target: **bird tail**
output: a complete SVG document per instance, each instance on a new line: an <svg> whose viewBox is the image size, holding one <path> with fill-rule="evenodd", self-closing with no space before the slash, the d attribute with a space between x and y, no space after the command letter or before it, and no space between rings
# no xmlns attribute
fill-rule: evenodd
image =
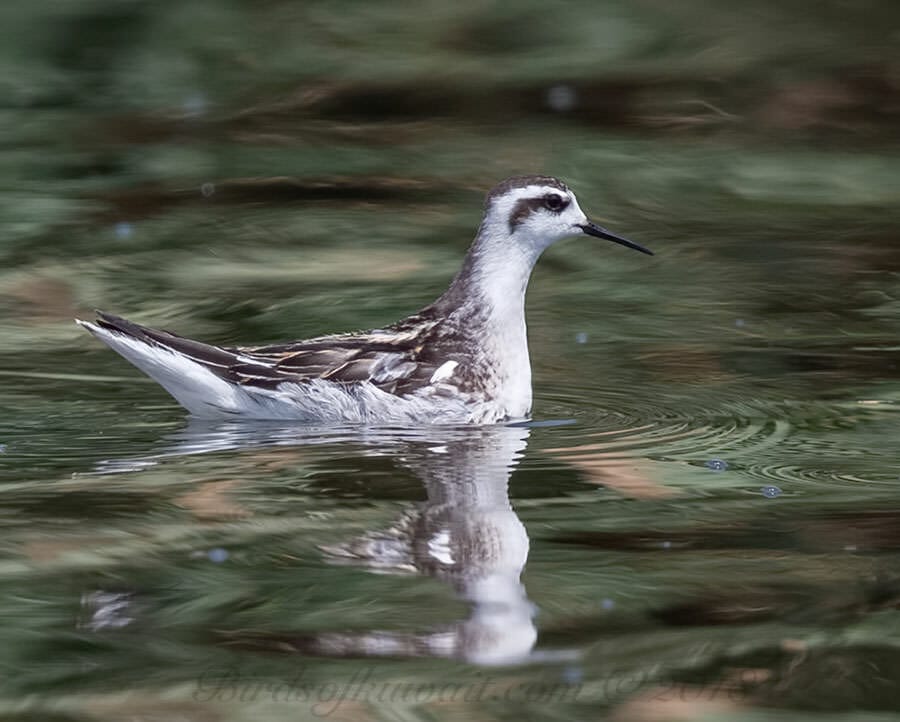
<svg viewBox="0 0 900 722"><path fill-rule="evenodd" d="M183 406L193 414L202 417L222 418L236 413L238 389L213 371L226 369L234 360L234 354L224 349L177 336L168 332L149 328L114 315L97 311L97 319L93 321L75 321L162 386Z"/></svg>

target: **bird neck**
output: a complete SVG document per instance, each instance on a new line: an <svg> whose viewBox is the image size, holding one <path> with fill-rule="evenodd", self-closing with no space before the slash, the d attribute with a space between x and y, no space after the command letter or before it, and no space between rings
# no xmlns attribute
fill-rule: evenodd
<svg viewBox="0 0 900 722"><path fill-rule="evenodd" d="M528 414L532 403L531 375L524 307L525 294L531 271L541 251L531 250L529 245L510 240L507 233L499 237L483 224L465 259L462 267L448 289L429 310L448 319L456 332L468 340L490 396L506 418L525 418Z"/></svg>
<svg viewBox="0 0 900 722"><path fill-rule="evenodd" d="M465 257L462 267L448 289L435 303L447 314L474 314L483 322L500 329L512 330L521 326L524 332L524 298L531 272L540 254L540 250L528 244L512 242L506 232L500 233L488 224L483 224Z"/></svg>

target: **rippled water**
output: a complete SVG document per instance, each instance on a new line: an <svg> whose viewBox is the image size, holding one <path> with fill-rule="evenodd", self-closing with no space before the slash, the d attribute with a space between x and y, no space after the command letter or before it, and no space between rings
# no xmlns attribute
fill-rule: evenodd
<svg viewBox="0 0 900 722"><path fill-rule="evenodd" d="M695 6L600 4L558 14L559 38L537 5L521 15L467 4L429 18L380 6L359 17L323 3L302 11L280 1L245 9L191 1L167 14L101 1L68 9L39 3L14 15L30 29L8 37L0 203L0 604L3 719L616 719L804 719L826 710L847 721L896 718L900 439L900 221L892 70L876 62L890 38L892 4L871 2L867 13L803 13L766 2L767 16ZM505 175L535 170L565 177L591 216L657 252L653 259L579 238L553 246L537 266L527 300L536 404L530 425L488 428L328 428L191 421L167 395L70 322L97 307L208 341L257 343L386 324L432 301L454 274L480 216L483 192ZM207 27L208 37L183 36L180 27ZM813 48L839 63L820 68ZM598 51L617 72L596 69Z"/></svg>

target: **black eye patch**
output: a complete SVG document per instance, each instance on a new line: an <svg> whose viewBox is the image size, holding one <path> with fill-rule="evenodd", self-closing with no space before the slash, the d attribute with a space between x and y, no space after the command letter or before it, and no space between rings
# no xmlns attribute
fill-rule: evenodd
<svg viewBox="0 0 900 722"><path fill-rule="evenodd" d="M545 207L549 210L555 212L559 212L568 206L569 200L557 194L551 194L544 195L543 202Z"/></svg>
<svg viewBox="0 0 900 722"><path fill-rule="evenodd" d="M514 232L518 226L524 222L531 214L547 209L554 213L559 213L571 203L569 197L553 193L549 193L543 196L519 199L514 206L509 218L509 224L510 232Z"/></svg>

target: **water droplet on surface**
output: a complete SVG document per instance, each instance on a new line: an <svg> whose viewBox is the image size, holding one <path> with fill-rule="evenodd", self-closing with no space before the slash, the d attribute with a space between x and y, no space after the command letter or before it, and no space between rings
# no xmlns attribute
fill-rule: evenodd
<svg viewBox="0 0 900 722"><path fill-rule="evenodd" d="M661 547L664 549L670 549L672 545L671 541L664 541L662 542L661 543Z"/></svg>
<svg viewBox="0 0 900 722"><path fill-rule="evenodd" d="M584 332L578 332L575 337L576 343L583 344L587 343L588 339L588 334Z"/></svg>
<svg viewBox="0 0 900 722"><path fill-rule="evenodd" d="M5 453L6 453L8 446L5 444L0 443L0 454Z"/></svg>
<svg viewBox="0 0 900 722"><path fill-rule="evenodd" d="M572 110L577 105L578 101L577 93L575 89L569 85L563 84L550 87L546 94L546 104L553 110L559 112L566 112Z"/></svg>
<svg viewBox="0 0 900 722"><path fill-rule="evenodd" d="M208 197L212 196L215 192L215 185L210 182L206 182L201 185L201 193L204 197Z"/></svg>
<svg viewBox="0 0 900 722"><path fill-rule="evenodd" d="M713 471L718 472L724 471L728 469L728 463L722 459L714 458L705 462L705 466L709 469Z"/></svg>
<svg viewBox="0 0 900 722"><path fill-rule="evenodd" d="M767 498L774 498L780 495L782 491L778 486L771 485L762 486L760 490L763 496Z"/></svg>
<svg viewBox="0 0 900 722"><path fill-rule="evenodd" d="M182 103L182 109L185 115L192 116L199 116L205 114L207 109L208 103L205 94L198 92L187 96Z"/></svg>
<svg viewBox="0 0 900 722"><path fill-rule="evenodd" d="M572 666L568 666L563 668L561 675L563 681L567 684L577 684L581 683L584 677L584 670L580 667Z"/></svg>
<svg viewBox="0 0 900 722"><path fill-rule="evenodd" d="M129 238L132 234L133 228L131 224L127 222L120 222L115 224L114 231L116 237L121 239L125 239Z"/></svg>
<svg viewBox="0 0 900 722"><path fill-rule="evenodd" d="M734 323L735 327L740 328L744 327L745 325L745 320L743 319L736 319Z"/></svg>
<svg viewBox="0 0 900 722"><path fill-rule="evenodd" d="M605 610L612 610L615 606L615 601L609 598L603 598L600 603L601 608Z"/></svg>
<svg viewBox="0 0 900 722"><path fill-rule="evenodd" d="M211 562L216 563L221 563L225 561L229 558L229 554L227 550L222 548L215 548L207 551L207 557Z"/></svg>

